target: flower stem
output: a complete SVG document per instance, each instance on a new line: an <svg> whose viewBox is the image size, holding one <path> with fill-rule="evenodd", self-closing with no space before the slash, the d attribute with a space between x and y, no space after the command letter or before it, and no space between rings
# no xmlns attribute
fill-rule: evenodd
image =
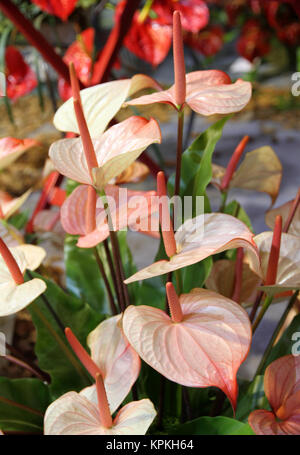
<svg viewBox="0 0 300 455"><path fill-rule="evenodd" d="M117 285L116 273L115 271L113 262L110 251L108 241L106 238L103 243L106 256L111 276L114 286L114 288L119 302L118 286Z"/></svg>
<svg viewBox="0 0 300 455"><path fill-rule="evenodd" d="M120 311L123 312L130 303L129 301L129 297L127 288L124 282L125 276L121 257L118 239L114 228L110 210L106 195L103 190L104 205L106 213L109 231L115 268L117 285L118 290Z"/></svg>
<svg viewBox="0 0 300 455"><path fill-rule="evenodd" d="M290 312L296 301L298 296L299 290L297 290L293 295L289 301L289 302L276 327L270 340L259 365L256 372L255 376L262 374L267 360L269 356L275 342L280 331L283 326L285 321L286 321L287 317Z"/></svg>
<svg viewBox="0 0 300 455"><path fill-rule="evenodd" d="M176 169L175 184L174 195L176 196L180 194L180 189L181 167L182 160L183 138L183 131L184 119L184 115L183 111L178 111L177 133L177 140L176 161Z"/></svg>
<svg viewBox="0 0 300 455"><path fill-rule="evenodd" d="M65 327L60 318L57 314L55 310L53 308L45 294L42 294L38 297L42 299L48 310L51 314L55 320L60 329L64 334L65 331ZM34 278L30 271L28 270L26 270L26 272L28 276L31 280L34 279Z"/></svg>
<svg viewBox="0 0 300 455"><path fill-rule="evenodd" d="M252 333L254 334L263 317L273 300L273 297L271 296L267 296L265 299L265 300L259 313L252 326Z"/></svg>
<svg viewBox="0 0 300 455"><path fill-rule="evenodd" d="M235 266L235 274L234 287L232 295L232 300L238 303L240 303L241 297L242 279L243 275L243 259L244 255L243 248L241 247L237 249L237 256Z"/></svg>
<svg viewBox="0 0 300 455"><path fill-rule="evenodd" d="M110 305L112 314L115 315L118 313L114 300L114 299L110 285L110 284L107 277L103 263L101 259L98 251L96 247L93 248L96 261L98 266L105 285Z"/></svg>

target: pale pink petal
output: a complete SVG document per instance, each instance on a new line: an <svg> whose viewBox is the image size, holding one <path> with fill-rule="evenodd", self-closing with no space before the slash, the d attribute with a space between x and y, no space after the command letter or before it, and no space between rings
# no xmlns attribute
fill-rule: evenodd
<svg viewBox="0 0 300 455"><path fill-rule="evenodd" d="M143 400L136 401L129 403L122 408L118 413L114 421L112 431L114 432L110 434L131 435L145 435L149 427L153 421L156 415L156 412L152 403L149 399L141 399Z"/></svg>
<svg viewBox="0 0 300 455"><path fill-rule="evenodd" d="M0 139L0 170L1 170L7 167L11 164L30 148L34 146L39 144L39 142L33 139L18 139L11 137L5 137Z"/></svg>
<svg viewBox="0 0 300 455"><path fill-rule="evenodd" d="M94 177L96 186L101 189L113 179L126 169L134 162L147 147L153 143L161 143L161 133L158 123L153 119L147 120L141 117L133 116L126 120L112 127L103 134L98 140L94 141L95 150L99 167L94 169Z"/></svg>
<svg viewBox="0 0 300 455"><path fill-rule="evenodd" d="M265 393L272 408L273 412L261 410L253 411L249 417L249 423L256 434L291 435L300 435L300 356L287 355L272 362L266 369L264 380L264 385Z"/></svg>
<svg viewBox="0 0 300 455"><path fill-rule="evenodd" d="M246 154L241 164L230 182L230 188L240 188L252 190L269 194L272 200L272 205L275 201L278 194L282 176L282 166L277 156L272 148L268 146L263 146Z"/></svg>
<svg viewBox="0 0 300 455"><path fill-rule="evenodd" d="M283 226L287 220L292 206L294 201L292 200L278 207L268 211L265 218L266 223L272 230L274 227L276 215L282 215ZM300 204L296 211L292 221L289 228L288 233L296 236L300 236Z"/></svg>
<svg viewBox="0 0 300 455"><path fill-rule="evenodd" d="M283 431L280 425L276 420L275 415L271 411L261 410L255 410L249 415L248 420L249 424L253 430L256 435L286 435L287 433Z"/></svg>
<svg viewBox="0 0 300 455"><path fill-rule="evenodd" d="M293 235L283 233L281 239L280 253L277 272L276 283L273 287L269 286L264 289L273 294L279 292L281 290L296 289L300 287L300 238ZM271 248L273 232L264 232L254 237L254 240L258 247L261 261L261 274L262 280L266 278L269 256ZM257 273L255 269L255 265L251 254L246 253L245 260L248 262L250 267Z"/></svg>
<svg viewBox="0 0 300 455"><path fill-rule="evenodd" d="M31 303L40 295L46 290L46 285L44 281L37 278L35 278L22 284L18 285L11 278L11 281L0 284L1 301L0 304L0 317L2 317L17 313L19 311L25 308Z"/></svg>
<svg viewBox="0 0 300 455"><path fill-rule="evenodd" d="M178 230L175 235L177 249L177 253L169 260L161 260L141 270L126 280L125 283L130 283L135 281L149 278L167 273L196 263L210 256L232 248L243 247L251 251L252 264L256 271L260 270L258 251L256 245L253 240L253 235L246 225L239 220L229 215L217 213L212 213L198 216L185 222Z"/></svg>
<svg viewBox="0 0 300 455"><path fill-rule="evenodd" d="M235 83L231 84L211 86L203 86L196 88L196 87L187 95L186 102L193 111L206 116L216 114L224 114L237 112L243 109L250 100L252 91L250 82L246 82L239 79Z"/></svg>
<svg viewBox="0 0 300 455"><path fill-rule="evenodd" d="M264 385L265 393L272 408L276 412L284 403L289 397L300 391L300 356L287 355L276 360L270 364L266 370L264 381Z"/></svg>
<svg viewBox="0 0 300 455"><path fill-rule="evenodd" d="M99 367L104 378L104 383L110 407L112 413L116 410L129 393L139 374L141 365L139 357L126 339L120 325L122 315L117 315L102 322L88 335L87 343L91 352L91 356L94 361Z"/></svg>
<svg viewBox="0 0 300 455"><path fill-rule="evenodd" d="M59 211L49 210L51 209L47 209L39 211L34 219L34 231L37 232L52 232L61 233L61 225L59 228L60 213Z"/></svg>
<svg viewBox="0 0 300 455"><path fill-rule="evenodd" d="M247 313L236 303L214 292L202 289L195 289L191 292L180 296L180 302L183 313L183 320L178 323L173 323L169 316L161 310L147 306L131 306L126 309L123 319L123 329L130 343L146 363L172 381L190 387L203 387L216 386L223 390L235 409L238 390L236 379L237 370L247 355L250 347L251 339L251 327Z"/></svg>
<svg viewBox="0 0 300 455"><path fill-rule="evenodd" d="M31 193L33 191L30 189L24 193L19 197L6 201L1 201L1 208L4 215L5 220L6 219L10 218L13 214L19 210L19 209L25 202Z"/></svg>
<svg viewBox="0 0 300 455"><path fill-rule="evenodd" d="M211 272L205 283L206 287L226 297L231 298L233 294L235 278L235 261L223 259L214 262ZM257 275L251 270L248 264L244 263L243 264L242 286L241 289L240 302L250 304L254 303L257 293L257 288L261 281Z"/></svg>
<svg viewBox="0 0 300 455"><path fill-rule="evenodd" d="M127 225L135 230L143 230L148 233L152 226L156 227L158 224L150 224L153 215L158 211L158 202L156 198L156 192L152 191L134 191L112 185L106 185L105 191L110 209L113 227L116 231L124 229ZM97 245L109 236L109 230L105 211L101 198L97 198L96 217L96 229L86 235L85 215L87 202L88 186L84 185L79 185L71 194L64 203L61 209L61 220L64 230L69 233L75 235L81 235L78 241L78 246L84 248L90 248Z"/></svg>
<svg viewBox="0 0 300 455"><path fill-rule="evenodd" d="M148 87L159 88L159 85L153 79L146 75L138 74L129 79L108 82L84 89L80 93L84 112L88 127L92 138L99 138L109 123L115 116L120 109L126 98L137 91ZM73 132L79 134L79 131L74 111L73 102L73 98L69 98L57 111L54 117L54 124L56 128L62 131Z"/></svg>
<svg viewBox="0 0 300 455"><path fill-rule="evenodd" d="M249 101L251 97L251 84L239 79L233 85L227 74L221 71L215 70L208 70L206 71L198 71L190 73L186 75L186 102L193 110L202 115L223 114L240 111ZM171 104L176 106L174 91L174 85L167 90L154 93L149 95L145 95L127 102L124 105L145 105L158 102Z"/></svg>
<svg viewBox="0 0 300 455"><path fill-rule="evenodd" d="M24 238L20 231L17 230L14 226L9 224L10 223L4 223L0 221L0 236L4 242L5 242L8 247L14 247L24 243Z"/></svg>
<svg viewBox="0 0 300 455"><path fill-rule="evenodd" d="M61 217L61 221L63 228L67 233L75 235L84 235L86 232L86 224L85 217L88 194L88 185L80 185L69 195L63 204L60 211Z"/></svg>
<svg viewBox="0 0 300 455"><path fill-rule="evenodd" d="M90 401L84 396L75 392L68 392L50 405L46 411L44 419L44 435L108 435L145 434L148 428L154 419L156 414L152 403L147 399L134 402L128 404L121 409L114 420L112 428L106 428L101 425L97 403Z"/></svg>
<svg viewBox="0 0 300 455"><path fill-rule="evenodd" d="M55 167L55 169L65 176L80 183L89 184L93 183L89 172L87 163L82 146L82 142L80 138L75 138L73 139L62 139L57 141L52 144L49 151L49 155Z"/></svg>

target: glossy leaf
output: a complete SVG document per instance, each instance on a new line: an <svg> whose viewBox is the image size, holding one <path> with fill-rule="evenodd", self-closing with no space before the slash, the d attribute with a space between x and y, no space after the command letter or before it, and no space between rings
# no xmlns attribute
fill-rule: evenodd
<svg viewBox="0 0 300 455"><path fill-rule="evenodd" d="M91 384L91 380L87 372L73 353L64 335L58 326L57 323L43 301L37 301L28 308L37 331L37 341L35 346L35 350L38 360L40 368L49 373L51 377L51 383L50 388L52 396L56 398L71 389L75 390L79 390ZM45 279L47 286L46 296L63 323L71 328L84 346L86 339L89 332L94 329L103 317L92 310L88 304L74 297L67 295L55 284L52 281ZM40 275L34 274L35 278Z"/></svg>
<svg viewBox="0 0 300 455"><path fill-rule="evenodd" d="M50 403L49 387L40 380L31 378L17 379L12 379L1 377L0 380L0 427L4 432L9 431L15 432L36 433L38 434L43 432L43 415L47 407Z"/></svg>

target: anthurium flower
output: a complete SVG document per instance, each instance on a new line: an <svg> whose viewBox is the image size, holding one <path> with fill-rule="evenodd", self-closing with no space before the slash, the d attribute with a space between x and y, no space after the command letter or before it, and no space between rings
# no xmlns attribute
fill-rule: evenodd
<svg viewBox="0 0 300 455"><path fill-rule="evenodd" d="M36 4L38 6L44 11L52 15L54 15L58 17L64 21L66 21L66 20L74 10L77 2L79 0L32 0L32 3Z"/></svg>
<svg viewBox="0 0 300 455"><path fill-rule="evenodd" d="M92 359L99 368L102 374L109 404L112 413L116 410L126 397L137 379L141 368L141 362L139 356L129 343L124 334L121 325L122 314L120 314L109 318L102 322L88 335L87 343L90 349ZM85 388L84 395L94 401L92 397L95 393L95 386Z"/></svg>
<svg viewBox="0 0 300 455"><path fill-rule="evenodd" d="M270 33L258 20L254 19L248 19L245 23L242 29L241 35L238 40L237 45L237 49L240 55L245 58L251 62L258 57L262 57L270 52L271 47L270 44Z"/></svg>
<svg viewBox="0 0 300 455"><path fill-rule="evenodd" d="M16 47L12 46L7 46L5 50L5 61L6 83L6 96L14 101L20 97L29 93L37 86L37 79L35 73L25 61L22 55Z"/></svg>
<svg viewBox="0 0 300 455"><path fill-rule="evenodd" d="M0 170L1 170L7 167L15 161L24 153L30 148L39 144L37 140L31 139L19 139L11 137L5 137L0 139Z"/></svg>
<svg viewBox="0 0 300 455"><path fill-rule="evenodd" d="M5 243L8 247L14 247L20 245L24 243L24 238L20 231L10 224L5 220L1 219L3 220L0 220L0 237Z"/></svg>
<svg viewBox="0 0 300 455"><path fill-rule="evenodd" d="M210 256L232 248L245 247L253 252L253 264L259 271L259 266L258 251L251 232L245 224L232 216L220 213L211 213L202 215L192 219L187 220L177 231L175 235L176 247L176 253L168 260L161 260L139 271L124 282L127 283L145 279L164 274L196 263Z"/></svg>
<svg viewBox="0 0 300 455"><path fill-rule="evenodd" d="M288 202L278 207L268 211L265 217L265 221L268 226L273 229L275 222L276 216L280 215L282 216L283 224L285 227L283 230L288 233L300 237L300 206L299 202L300 198L300 189L295 199Z"/></svg>
<svg viewBox="0 0 300 455"><path fill-rule="evenodd" d="M150 172L149 167L144 164L140 162L136 161L135 161L121 173L116 177L114 181L109 183L114 183L117 185L119 185L127 183L138 183L144 181L149 174Z"/></svg>
<svg viewBox="0 0 300 455"><path fill-rule="evenodd" d="M217 70L207 70L205 71L197 71L186 74L186 93L185 100L183 105L188 105L193 111L206 116L216 114L226 114L241 111L249 101L251 97L251 83L238 79L235 83L231 83L230 77L224 72ZM178 107L175 97L175 84L167 90L162 90L149 95L145 95L124 103L124 105L144 105L156 103L166 103L171 105L177 109Z"/></svg>
<svg viewBox="0 0 300 455"><path fill-rule="evenodd" d="M214 262L214 263L210 274L205 283L207 288L229 298L232 298L235 280L235 262L231 260L223 259ZM250 304L254 303L257 292L257 288L262 280L252 271L247 263L242 263L242 283L240 295L240 302L246 304Z"/></svg>
<svg viewBox="0 0 300 455"><path fill-rule="evenodd" d="M271 147L267 146L264 146L247 153L236 172L234 172L228 184L228 189L233 188L239 188L268 193L272 200L272 205L275 201L278 194L282 176L282 166L277 156ZM224 177L226 173L226 168L213 164L213 171L212 184L221 189Z"/></svg>
<svg viewBox="0 0 300 455"><path fill-rule="evenodd" d="M74 42L69 47L64 55L63 60L68 64L73 61L76 73L79 79L85 86L89 85L93 67L93 54L95 30L91 27L79 34ZM69 99L72 95L71 87L61 76L58 81L58 89L60 97L65 101Z"/></svg>
<svg viewBox="0 0 300 455"><path fill-rule="evenodd" d="M117 81L113 81L86 88L80 91L81 102L83 109L85 118L92 138L98 138L105 130L110 121L112 120L120 109L127 97L131 96L138 91L147 88L160 88L159 84L151 78L145 75L139 74L129 79L125 79ZM57 129L63 131L76 133L80 133L75 114L73 103L73 98L69 98L56 112L54 119L54 124Z"/></svg>
<svg viewBox="0 0 300 455"><path fill-rule="evenodd" d="M143 60L144 60L155 66L159 65L166 57L170 49L172 41L172 28L170 23L165 21L161 16L161 8L153 4L151 9L155 12L156 17L152 19L149 15L146 17L141 19L143 13L136 11L133 18L129 32L126 34L123 45L131 52ZM115 12L115 20L118 21L120 16L123 12L126 2L125 0L118 3Z"/></svg>
<svg viewBox="0 0 300 455"><path fill-rule="evenodd" d="M112 179L116 177L138 158L141 153L152 143L157 143L161 141L161 136L160 129L157 122L153 119L147 120L141 117L133 116L126 120L109 128L100 138L92 140L98 164L98 167L93 169L94 182L91 177L82 144L81 138L69 139L64 139L54 142L50 148L49 155L58 171L62 174L78 182L91 185L95 184L97 188L102 189Z"/></svg>
<svg viewBox="0 0 300 455"><path fill-rule="evenodd" d="M253 411L249 416L248 421L254 432L258 435L300 435L300 356L287 355L274 361L267 367L264 378L264 388L266 396L272 409L271 411L261 409Z"/></svg>
<svg viewBox="0 0 300 455"><path fill-rule="evenodd" d="M31 193L31 190L29 190L19 197L15 198L12 198L9 194L3 191L0 191L0 218L7 220L9 218L22 206L27 199Z"/></svg>
<svg viewBox="0 0 300 455"><path fill-rule="evenodd" d="M269 260L272 243L273 233L271 232L264 232L254 237L254 240L258 248L261 262L261 268L256 270L256 258L254 258L254 263L250 252L246 252L246 260L251 268L258 274L265 284L262 288L266 293L273 295L285 291L300 288L300 238L286 233L282 233L278 260L277 271L274 283L268 283L267 277L269 268Z"/></svg>
<svg viewBox="0 0 300 455"><path fill-rule="evenodd" d="M213 56L219 52L223 46L224 42L224 32L222 28L218 25L211 25L202 30L198 33L188 33L184 35L184 42L190 47L202 53L204 56L209 57Z"/></svg>
<svg viewBox="0 0 300 455"><path fill-rule="evenodd" d="M52 403L46 411L44 421L44 435L144 435L156 416L156 412L152 403L149 399L145 399L128 403L118 411L116 417L112 420L105 395L105 390L102 381L102 386L99 384L101 375L98 379L98 387L94 386L95 392L92 397L86 398L84 393L69 392L65 394Z"/></svg>
<svg viewBox="0 0 300 455"><path fill-rule="evenodd" d="M122 322L125 335L130 343L144 361L171 381L190 387L205 387L214 386L220 388L228 397L235 410L238 391L236 375L238 369L248 353L251 341L251 327L247 313L235 302L211 291L203 289L193 289L190 293L181 295L178 299L172 284L167 282L167 293L171 318L162 310L148 306L129 306L125 311Z"/></svg>
<svg viewBox="0 0 300 455"><path fill-rule="evenodd" d="M46 285L43 280L35 278L24 283L23 275L27 269L34 270L41 264L45 256L45 252L41 247L30 245L21 245L8 249L2 239L0 239L0 286L1 292L0 317L16 313L27 306L41 294L45 291Z"/></svg>
<svg viewBox="0 0 300 455"><path fill-rule="evenodd" d="M96 205L95 222L96 227L89 231L87 227L86 218L86 214L88 210L88 193L89 189L87 185L79 185L71 194L64 203L61 209L61 222L64 229L67 233L75 235L81 235L77 244L79 247L88 248L95 246L104 240L109 236L109 228L105 209L101 198L97 197ZM128 226L134 230L138 230L137 221L141 224L140 232L144 231L147 235L151 229L150 218L154 213L158 211L158 205L155 197L156 191L133 191L111 185L106 185L105 190L109 206L114 229L116 231L121 230ZM157 225L157 230L152 234L159 237L159 230ZM145 227L143 231L143 219L145 219Z"/></svg>

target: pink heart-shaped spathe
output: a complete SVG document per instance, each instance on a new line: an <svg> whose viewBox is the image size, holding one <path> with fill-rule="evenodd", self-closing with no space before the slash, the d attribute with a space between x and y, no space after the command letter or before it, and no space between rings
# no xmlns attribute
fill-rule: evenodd
<svg viewBox="0 0 300 455"><path fill-rule="evenodd" d="M162 310L147 306L129 306L126 310L123 317L123 328L125 335L130 343L144 361L171 381L190 387L205 387L214 386L220 388L228 397L234 409L236 405L238 390L236 375L238 369L248 354L251 342L251 327L247 313L237 304L231 300L211 291L203 289L194 289L188 294L184 294L179 297L184 319L178 323L172 322L171 318Z"/></svg>

